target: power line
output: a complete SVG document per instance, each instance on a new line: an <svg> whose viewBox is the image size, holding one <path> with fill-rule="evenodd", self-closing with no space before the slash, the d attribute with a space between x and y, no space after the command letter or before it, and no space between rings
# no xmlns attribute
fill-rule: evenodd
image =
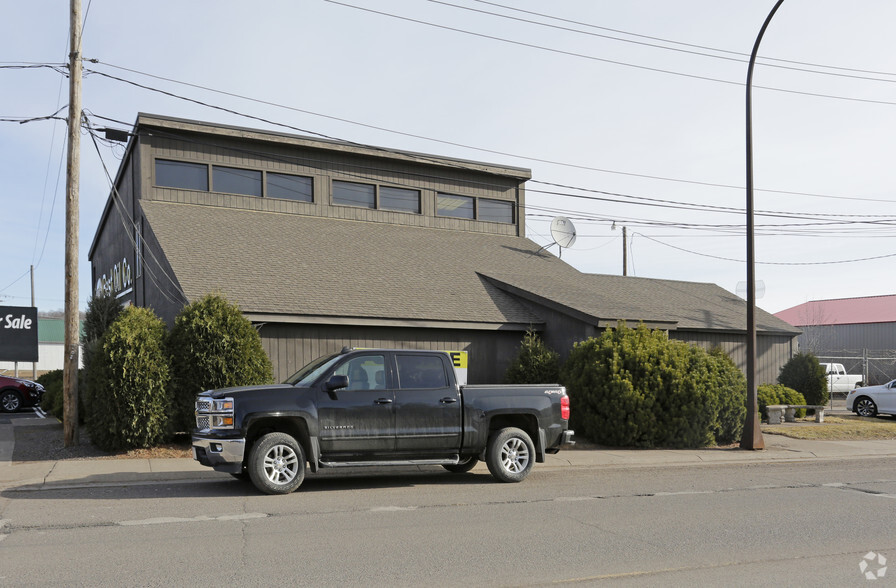
<svg viewBox="0 0 896 588"><path fill-rule="evenodd" d="M748 59L723 55L716 55L702 51L672 47L662 45L580 30L568 27L555 25L464 6L451 3L440 0L426 0L432 3L515 21L580 34L669 51L727 61L739 63L748 63ZM839 73L835 71L819 71L793 65L780 65L772 63L762 63L767 67L822 75L888 83L896 83L896 79L887 79L865 75ZM592 26L579 22L579 26ZM721 51L716 49L704 48L714 51ZM545 15L540 15L547 18L553 18ZM896 74L880 74L892 76ZM511 10L509 7L503 7Z"/></svg>
<svg viewBox="0 0 896 588"><path fill-rule="evenodd" d="M802 262L755 262L759 265L790 266L801 266L832 265L862 262L896 257L896 253L846 260L828 261ZM664 246L695 255L726 261L741 263L746 263L745 260L730 258L698 252L669 244L650 237L644 234L638 233L640 236Z"/></svg>
<svg viewBox="0 0 896 588"><path fill-rule="evenodd" d="M539 190L528 188L527 192L623 204L634 204L662 208L676 208L714 213L722 213L744 215L744 209L740 208L675 201L579 187L556 183L528 180L532 182L602 195L598 196ZM298 156L289 156L257 149L241 148L213 141L202 141L176 132L153 131L153 134L196 145L211 146L244 155L272 158L277 161L299 164L312 164L317 167L321 164L315 159ZM850 224L889 224L896 221L896 215L868 215L837 213L821 214L811 214L783 211L757 210L760 216L824 221L827 225L847 223L830 218L858 219L850 221ZM395 169L367 166L362 168L365 173L341 172L344 176L380 183L383 177L370 175L379 172L391 175L395 173ZM503 188L507 186L486 182L477 181L472 183L479 187L494 188ZM390 178L388 184L417 188L417 184L411 182L403 182ZM521 206L521 213L539 209L535 206L530 204ZM91 114L92 116L124 124L124 122ZM410 177L420 175L412 172L401 172ZM431 179L435 176L427 174L427 178Z"/></svg>
<svg viewBox="0 0 896 588"><path fill-rule="evenodd" d="M641 65L563 50L466 30L367 8L333 0L323 0L329 3L361 11L406 21L427 26L510 44L559 54L646 71L742 87L743 83L739 81L734 81L654 67ZM882 105L896 106L896 102L883 100L860 98L780 88L753 84L753 88L813 97Z"/></svg>
<svg viewBox="0 0 896 588"><path fill-rule="evenodd" d="M259 99L144 72L112 64L91 58L90 62L151 78L265 105L398 135L476 151L539 163L544 163L569 168L646 179L743 191L745 186L701 181L624 171L570 163L469 145L391 129ZM893 202L889 200L840 196L807 192L755 188L759 192L833 199L858 200L872 202ZM170 96L204 105L204 103L88 68L88 73L94 73L111 79ZM334 137L277 123L270 123L329 139ZM226 111L249 118L256 118L231 110ZM336 138L335 140L357 145L359 144ZM128 126L128 122L114 121ZM207 105L212 108L218 107Z"/></svg>
<svg viewBox="0 0 896 588"><path fill-rule="evenodd" d="M112 200L129 242L134 246L135 255L142 256L142 252L138 250L137 242L134 236L135 231L139 230L135 221L124 208L124 204L106 165L99 147L96 134L93 128L88 125L87 130L92 140L111 189L110 199ZM170 294L167 287L155 273L151 264L144 263L143 268L157 286L160 293L170 302L174 304L179 304L187 302L188 298L176 280L168 274L151 248L146 248L153 262L161 273L174 288L174 294ZM177 299L172 296L178 293L182 298Z"/></svg>
<svg viewBox="0 0 896 588"><path fill-rule="evenodd" d="M484 0L471 0L479 3L499 7L511 11L529 14L558 21L610 32L686 47L711 51L748 58L751 54L728 50L702 45L673 40L626 31L558 17L548 14L535 12ZM760 61L773 61L798 65L842 71L847 71L866 74L896 76L896 73L842 67L764 56L759 56ZM628 41L625 39L616 39L622 41ZM772 65L764 63L762 65Z"/></svg>

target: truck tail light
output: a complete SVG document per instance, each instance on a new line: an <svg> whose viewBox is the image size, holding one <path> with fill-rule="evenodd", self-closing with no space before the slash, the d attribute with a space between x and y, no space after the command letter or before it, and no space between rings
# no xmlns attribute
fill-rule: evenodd
<svg viewBox="0 0 896 588"><path fill-rule="evenodd" d="M568 396L563 396L561 399L561 418L564 420L569 420L570 414L570 401Z"/></svg>

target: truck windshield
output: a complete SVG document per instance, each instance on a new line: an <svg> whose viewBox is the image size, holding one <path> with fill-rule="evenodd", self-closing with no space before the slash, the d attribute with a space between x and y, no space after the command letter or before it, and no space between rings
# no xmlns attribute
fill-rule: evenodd
<svg viewBox="0 0 896 588"><path fill-rule="evenodd" d="M317 359L308 364L283 382L295 386L309 386L323 373L327 371L342 355L340 354L329 355Z"/></svg>

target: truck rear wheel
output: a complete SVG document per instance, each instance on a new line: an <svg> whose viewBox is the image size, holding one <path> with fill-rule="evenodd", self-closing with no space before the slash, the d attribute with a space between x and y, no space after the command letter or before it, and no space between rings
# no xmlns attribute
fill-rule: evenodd
<svg viewBox="0 0 896 588"><path fill-rule="evenodd" d="M305 476L305 458L301 445L290 435L283 433L276 432L266 434L258 439L251 449L247 469L252 483L261 491L267 494L288 494L300 486Z"/></svg>
<svg viewBox="0 0 896 588"><path fill-rule="evenodd" d="M502 482L519 482L526 478L534 464L535 455L534 446L529 435L523 430L512 427L508 427L495 432L489 440L486 455L486 464L493 477Z"/></svg>

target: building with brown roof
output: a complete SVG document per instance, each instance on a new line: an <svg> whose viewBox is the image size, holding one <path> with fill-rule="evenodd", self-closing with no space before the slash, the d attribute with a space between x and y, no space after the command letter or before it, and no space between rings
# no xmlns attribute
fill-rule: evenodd
<svg viewBox="0 0 896 588"><path fill-rule="evenodd" d="M716 285L581 273L525 237L525 185L530 170L306 137L140 114L89 253L95 287L109 290L124 302L151 307L169 323L185 304L213 291L226 295L257 326L280 380L310 360L344 347L403 347L468 351L470 382L500 382L527 328L538 330L549 345L564 355L573 344L623 320L667 330L670 337L726 350L739 365L745 365L746 302ZM759 382L772 381L794 351L797 329L761 310L757 312Z"/></svg>

